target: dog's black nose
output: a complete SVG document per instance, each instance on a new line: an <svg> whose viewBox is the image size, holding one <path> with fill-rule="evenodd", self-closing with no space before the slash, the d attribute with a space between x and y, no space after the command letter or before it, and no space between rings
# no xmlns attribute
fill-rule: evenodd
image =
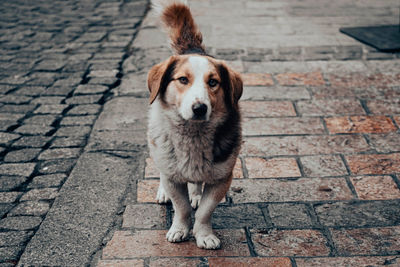
<svg viewBox="0 0 400 267"><path fill-rule="evenodd" d="M201 118L205 116L207 112L207 105L202 103L197 103L193 104L192 108L194 115L195 118Z"/></svg>

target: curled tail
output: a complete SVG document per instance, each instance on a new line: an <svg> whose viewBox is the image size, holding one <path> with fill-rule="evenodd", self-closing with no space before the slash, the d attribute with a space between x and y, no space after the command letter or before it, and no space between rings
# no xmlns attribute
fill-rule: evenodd
<svg viewBox="0 0 400 267"><path fill-rule="evenodd" d="M202 35L194 21L189 8L184 0L155 0L153 3L153 7L160 16L162 22L168 33L171 42L171 46L176 54L189 54L189 53L206 54L205 49L202 43Z"/></svg>

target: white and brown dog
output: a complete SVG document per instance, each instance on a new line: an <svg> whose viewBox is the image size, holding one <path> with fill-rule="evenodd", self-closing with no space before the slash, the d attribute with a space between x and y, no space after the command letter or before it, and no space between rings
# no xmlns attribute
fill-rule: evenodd
<svg viewBox="0 0 400 267"><path fill-rule="evenodd" d="M157 196L157 202L164 203L171 199L175 213L172 225L165 238L171 242L184 241L188 236L190 228L192 207L197 208L193 230L198 248L215 249L220 248L220 241L213 232L211 224L211 216L216 207L227 193L232 179L232 173L241 144L241 131L238 101L241 96L243 87L240 75L228 67L225 63L206 54L202 41L202 36L193 20L190 10L184 1L163 1L157 6L161 19L168 32L175 55L153 67L148 73L148 85L150 92L150 104L148 140L151 155L160 173L160 185Z"/></svg>

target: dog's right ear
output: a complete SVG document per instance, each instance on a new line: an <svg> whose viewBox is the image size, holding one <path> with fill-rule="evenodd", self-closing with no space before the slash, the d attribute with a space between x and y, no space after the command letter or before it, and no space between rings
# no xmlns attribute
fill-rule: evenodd
<svg viewBox="0 0 400 267"><path fill-rule="evenodd" d="M176 63L176 58L172 56L167 60L152 67L148 74L148 86L150 93L150 97L149 101L151 105L159 94L162 96L165 92L167 88L169 83L173 78L172 78Z"/></svg>

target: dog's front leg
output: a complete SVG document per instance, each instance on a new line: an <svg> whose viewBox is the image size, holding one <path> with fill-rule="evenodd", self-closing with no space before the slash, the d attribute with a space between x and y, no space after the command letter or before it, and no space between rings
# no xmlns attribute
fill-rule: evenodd
<svg viewBox="0 0 400 267"><path fill-rule="evenodd" d="M186 183L182 184L175 183L169 180L168 178L161 175L162 183L167 194L170 198L172 202L173 206L175 212L172 225L167 234L166 237L169 242L180 242L185 240L188 236L190 228L191 220L190 216L191 214L191 207L189 202L188 191Z"/></svg>
<svg viewBox="0 0 400 267"><path fill-rule="evenodd" d="M220 247L220 241L213 232L211 222L211 216L216 207L220 202L226 194L228 190L232 180L232 175L230 175L229 178L215 184L205 184L204 191L198 208L195 215L195 222L193 230L196 240L197 246L201 248L210 249L216 249Z"/></svg>

